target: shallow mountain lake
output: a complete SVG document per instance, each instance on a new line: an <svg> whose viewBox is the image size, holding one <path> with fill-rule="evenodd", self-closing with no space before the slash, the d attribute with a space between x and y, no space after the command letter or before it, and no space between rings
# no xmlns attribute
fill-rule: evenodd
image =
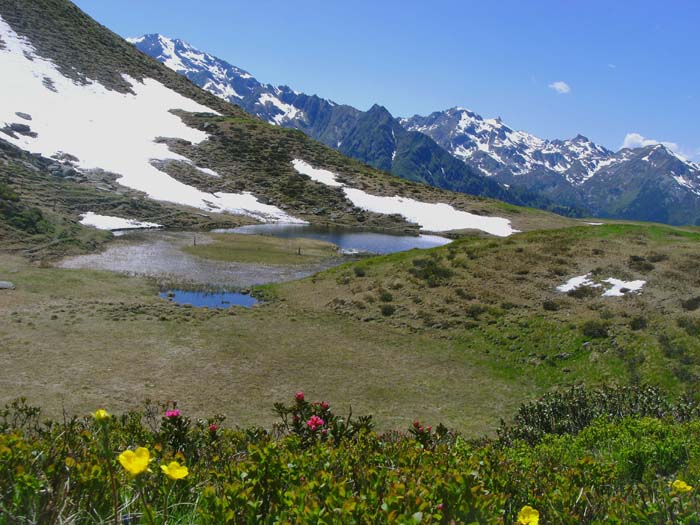
<svg viewBox="0 0 700 525"><path fill-rule="evenodd" d="M181 305L190 305L194 307L217 308L227 308L233 306L238 306L250 308L259 302L249 294L234 292L212 292L198 291L176 290L170 290L159 293L161 298L170 300L175 303Z"/></svg>
<svg viewBox="0 0 700 525"><path fill-rule="evenodd" d="M363 253L386 254L404 251L416 248L425 249L444 245L452 242L448 238L432 235L421 235L417 236L388 234L347 229L326 228L300 224L258 224L229 229L212 230L217 233L229 233L267 235L284 238L309 238L329 242L339 247L345 253Z"/></svg>
<svg viewBox="0 0 700 525"><path fill-rule="evenodd" d="M156 278L175 289L204 286L224 290L244 289L263 284L296 280L354 259L353 254L371 253L384 254L419 248L430 248L449 243L449 239L437 236L424 236L392 235L343 229L326 229L300 225L267 224L222 231L226 233L255 234L286 239L302 238L326 241L338 247L338 253L328 257L299 264L273 264L263 261L248 262L223 260L196 256L191 253L193 245L204 246L218 242L214 230L211 234L167 230L131 231L108 244L103 251L64 258L57 265L63 268L105 270L134 275L143 275ZM296 245L292 243L289 248L295 256L297 252Z"/></svg>

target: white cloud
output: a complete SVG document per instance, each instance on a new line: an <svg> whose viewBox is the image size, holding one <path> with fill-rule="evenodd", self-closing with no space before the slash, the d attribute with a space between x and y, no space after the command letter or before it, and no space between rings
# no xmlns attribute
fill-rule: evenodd
<svg viewBox="0 0 700 525"><path fill-rule="evenodd" d="M549 84L548 87L554 90L560 94L567 94L571 92L570 86L566 82L559 80L561 81L556 81Z"/></svg>
<svg viewBox="0 0 700 525"><path fill-rule="evenodd" d="M695 154L681 151L681 149L677 143L647 138L638 133L633 132L626 135L621 148L640 148L648 146L660 144L663 145L681 159L686 160L694 158L700 158L700 149Z"/></svg>

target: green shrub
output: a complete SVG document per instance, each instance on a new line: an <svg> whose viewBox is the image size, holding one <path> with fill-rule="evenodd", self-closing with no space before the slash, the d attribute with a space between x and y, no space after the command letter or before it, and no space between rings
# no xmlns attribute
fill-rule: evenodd
<svg viewBox="0 0 700 525"><path fill-rule="evenodd" d="M700 296L697 296L686 300L682 300L681 303L682 308L688 311L692 311L697 310L700 306Z"/></svg>
<svg viewBox="0 0 700 525"><path fill-rule="evenodd" d="M427 257L425 258L417 258L412 261L413 267L409 269L409 273L427 282L428 286L433 287L438 286L455 274L451 269L441 265L439 261L433 257Z"/></svg>
<svg viewBox="0 0 700 525"><path fill-rule="evenodd" d="M584 322L581 327L581 331L584 336L591 338L604 338L608 337L608 328L606 323L602 321L592 320Z"/></svg>
<svg viewBox="0 0 700 525"><path fill-rule="evenodd" d="M630 322L630 327L631 329L636 331L644 329L647 327L647 322L646 318L639 316L633 318Z"/></svg>
<svg viewBox="0 0 700 525"><path fill-rule="evenodd" d="M361 523L516 523L525 504L539 511L541 524L588 525L607 523L697 523L700 473L700 426L697 403L686 400L671 403L657 388L645 387L590 390L577 387L521 407L512 426L502 427L498 440L466 441L440 424L434 428L415 421L406 432L374 433L371 418L336 417L328 403L307 401L300 391L290 405L275 405L281 422L270 431L257 427L236 430L223 427L223 417L193 420L174 406L150 406L118 416L68 417L61 421L45 421L38 410L19 401L0 411L0 523L186 523L190 524ZM124 450L142 447L150 461L132 477L117 459ZM174 461L187 468L184 478L173 480L165 474ZM676 480L684 480L692 489L679 491L684 485Z"/></svg>
<svg viewBox="0 0 700 525"><path fill-rule="evenodd" d="M386 291L382 291L379 296L380 301L385 302L389 302L393 301L393 296L390 292Z"/></svg>
<svg viewBox="0 0 700 525"><path fill-rule="evenodd" d="M547 311L558 311L560 308L559 304L555 301L551 300L544 300L542 304L544 310Z"/></svg>
<svg viewBox="0 0 700 525"><path fill-rule="evenodd" d="M395 313L396 309L393 305L389 304L385 304L381 306L381 311L382 315L387 317L392 315Z"/></svg>
<svg viewBox="0 0 700 525"><path fill-rule="evenodd" d="M645 417L668 418L678 422L685 422L700 417L700 404L692 397L684 397L674 403L657 387L646 385L638 386L606 387L598 389L590 389L583 386L575 386L563 391L548 393L537 401L521 406L513 421L509 423L502 421L498 431L499 441L506 444L521 440L531 443L537 443L546 435L576 434L588 426L594 420L600 417L619 419L626 417Z"/></svg>
<svg viewBox="0 0 700 525"><path fill-rule="evenodd" d="M364 268L360 266L354 266L353 269L353 271L356 277L365 277L366 273Z"/></svg>
<svg viewBox="0 0 700 525"><path fill-rule="evenodd" d="M580 286L580 287L567 291L567 296L579 299L597 297L600 293L597 288L589 286Z"/></svg>

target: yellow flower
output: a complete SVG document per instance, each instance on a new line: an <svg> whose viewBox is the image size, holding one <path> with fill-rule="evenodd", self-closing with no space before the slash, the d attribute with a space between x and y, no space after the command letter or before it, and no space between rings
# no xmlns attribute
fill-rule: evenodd
<svg viewBox="0 0 700 525"><path fill-rule="evenodd" d="M97 409L92 415L96 421L102 421L107 419L111 417L111 415L104 409Z"/></svg>
<svg viewBox="0 0 700 525"><path fill-rule="evenodd" d="M71 457L66 457L65 459L65 463L66 467L71 468L76 466L76 460Z"/></svg>
<svg viewBox="0 0 700 525"><path fill-rule="evenodd" d="M685 493L690 491L694 488L685 482L677 479L670 484L673 493Z"/></svg>
<svg viewBox="0 0 700 525"><path fill-rule="evenodd" d="M185 465L180 465L177 461L173 461L166 465L161 465L160 467L164 474L166 474L170 479L175 480L181 479L185 478L188 474L188 469Z"/></svg>
<svg viewBox="0 0 700 525"><path fill-rule="evenodd" d="M539 512L535 509L528 505L523 507L518 514L518 518L517 525L539 525Z"/></svg>
<svg viewBox="0 0 700 525"><path fill-rule="evenodd" d="M120 464L133 476L137 476L147 470L150 459L150 454L149 450L143 447L138 447L135 451L127 450L121 453L118 457Z"/></svg>

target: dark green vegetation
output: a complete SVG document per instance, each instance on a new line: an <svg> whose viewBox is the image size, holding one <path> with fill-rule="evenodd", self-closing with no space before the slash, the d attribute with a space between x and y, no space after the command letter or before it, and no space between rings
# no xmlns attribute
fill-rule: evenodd
<svg viewBox="0 0 700 525"><path fill-rule="evenodd" d="M364 524L369 523L446 523L515 524L525 504L537 510L541 525L698 523L699 516L700 430L698 402L690 398L674 402L652 387L591 391L576 388L522 407L515 422L504 425L502 439L469 441L443 427L432 428L415 421L406 432L374 433L372 417L342 416L329 403L309 403L300 392L290 405L276 404L279 419L272 432L258 426L233 430L220 416L196 420L170 406L151 406L116 417L102 414L41 423L40 411L17 400L0 413L0 523L118 523L127 516L142 523L264 523ZM134 465L129 476L116 457L124 450L147 448L151 469ZM170 480L160 467L174 461L188 468L185 478ZM553 419L563 424L551 429Z"/></svg>

